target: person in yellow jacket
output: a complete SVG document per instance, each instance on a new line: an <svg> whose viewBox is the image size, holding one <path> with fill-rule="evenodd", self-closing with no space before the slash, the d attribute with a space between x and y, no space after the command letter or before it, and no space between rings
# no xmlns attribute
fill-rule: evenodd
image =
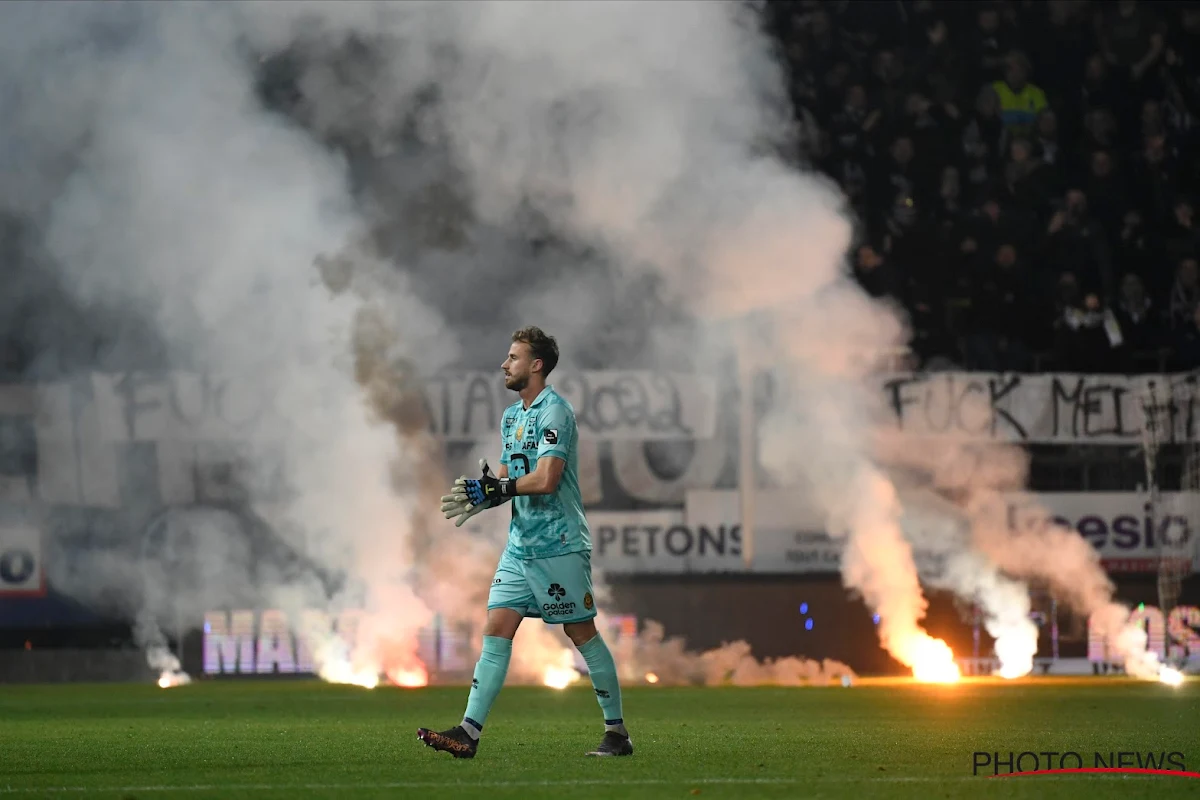
<svg viewBox="0 0 1200 800"><path fill-rule="evenodd" d="M1023 53L1013 52L1007 57L1004 80L993 82L992 87L997 94L1000 102L1001 115L1010 138L1017 136L1029 136L1033 130L1038 114L1047 107L1046 96L1042 89L1029 81L1031 66L1029 60Z"/></svg>

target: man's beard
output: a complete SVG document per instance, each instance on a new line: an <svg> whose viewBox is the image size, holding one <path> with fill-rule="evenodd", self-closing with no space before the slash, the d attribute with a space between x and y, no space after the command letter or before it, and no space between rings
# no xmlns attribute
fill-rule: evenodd
<svg viewBox="0 0 1200 800"><path fill-rule="evenodd" d="M528 381L528 377L522 378L518 378L514 376L508 376L506 379L506 388L519 392L526 388Z"/></svg>

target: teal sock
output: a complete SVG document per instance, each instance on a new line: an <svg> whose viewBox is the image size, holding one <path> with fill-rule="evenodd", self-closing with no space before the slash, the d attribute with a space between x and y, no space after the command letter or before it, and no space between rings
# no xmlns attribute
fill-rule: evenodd
<svg viewBox="0 0 1200 800"><path fill-rule="evenodd" d="M603 713L606 728L627 735L623 722L621 694L615 663L611 653L601 635L597 633L593 638L577 647L586 662L597 699Z"/></svg>
<svg viewBox="0 0 1200 800"><path fill-rule="evenodd" d="M479 738L488 714L505 681L512 650L512 641L501 637L483 636L481 653L475 668L473 680L463 721L463 728L474 738Z"/></svg>

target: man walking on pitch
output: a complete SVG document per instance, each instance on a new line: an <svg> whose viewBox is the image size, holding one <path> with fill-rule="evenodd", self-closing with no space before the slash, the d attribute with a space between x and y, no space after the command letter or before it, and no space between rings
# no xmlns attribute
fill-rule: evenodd
<svg viewBox="0 0 1200 800"><path fill-rule="evenodd" d="M508 543L498 565L489 596L481 655L477 663L462 724L441 733L420 727L416 735L427 745L460 758L474 758L487 715L504 683L512 650L512 639L524 617L541 617L546 623L559 624L583 656L604 717L605 733L598 747L589 756L632 756L633 745L623 722L620 688L613 656L596 628L590 564L591 542L578 481L578 437L573 407L545 382L560 358L556 341L535 326L516 331L503 366L506 388L517 392L521 399L505 410L501 425L503 449L498 473L493 476L485 459L480 461L481 476L477 479L458 478L450 495L443 497L442 512L458 526L482 511L511 501L512 507Z"/></svg>

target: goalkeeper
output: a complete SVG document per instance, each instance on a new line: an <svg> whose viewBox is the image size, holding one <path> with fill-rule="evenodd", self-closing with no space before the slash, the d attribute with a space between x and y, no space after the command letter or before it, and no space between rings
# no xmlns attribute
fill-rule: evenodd
<svg viewBox="0 0 1200 800"><path fill-rule="evenodd" d="M620 688L613 656L596 628L591 575L591 543L578 481L577 432L573 408L545 382L559 360L557 342L534 326L515 332L503 368L506 388L518 393L520 400L505 410L501 425L503 451L498 474L492 475L485 460L480 460L481 476L475 479L460 478L442 502L444 515L460 526L469 518L489 508L511 502L510 534L492 583L480 657L476 667L462 724L441 733L420 727L417 735L426 745L461 758L474 758L487 716L504 683L512 650L512 639L524 617L541 617L546 623L559 624L584 657L604 719L605 734L592 756L624 756L633 754L633 746L623 721Z"/></svg>

